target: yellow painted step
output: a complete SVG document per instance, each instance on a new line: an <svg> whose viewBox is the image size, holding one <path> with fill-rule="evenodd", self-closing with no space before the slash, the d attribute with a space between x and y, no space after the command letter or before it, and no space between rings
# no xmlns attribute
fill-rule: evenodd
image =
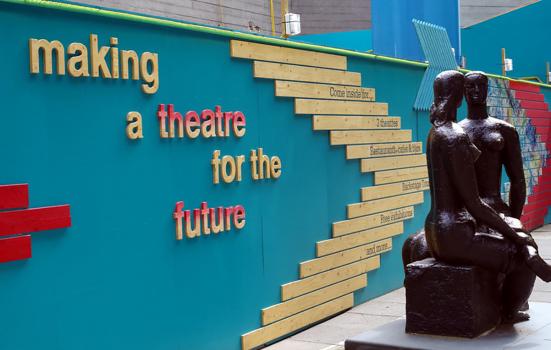
<svg viewBox="0 0 551 350"><path fill-rule="evenodd" d="M269 307L262 310L262 324L265 325L275 322L315 306L336 298L343 295L351 293L367 286L367 274L363 274L326 287L325 287L304 295Z"/></svg>
<svg viewBox="0 0 551 350"><path fill-rule="evenodd" d="M306 83L302 82L285 81L275 80L275 94L279 97L297 97L306 98L329 99L340 100L363 101L369 102L375 100L375 90L370 88L357 87L351 86L327 84Z"/></svg>
<svg viewBox="0 0 551 350"><path fill-rule="evenodd" d="M305 50L289 48L278 46L235 40L230 40L230 56L236 58L241 58L265 61L270 61L291 64L320 67L344 70L347 70L347 60L346 56L336 55Z"/></svg>
<svg viewBox="0 0 551 350"><path fill-rule="evenodd" d="M338 101L334 100L311 99L307 99L295 98L295 114L302 114L345 115L359 115L382 116L388 115L388 104L379 102Z"/></svg>
<svg viewBox="0 0 551 350"><path fill-rule="evenodd" d="M258 61L254 61L253 66L253 74L255 78L259 78L308 82L327 83L357 86L361 86L361 73L343 71L321 68L308 67L295 65Z"/></svg>
<svg viewBox="0 0 551 350"><path fill-rule="evenodd" d="M242 350L248 350L262 345L311 324L315 323L352 307L354 303L354 299L353 294L348 294L338 298L279 321L245 334L241 336Z"/></svg>

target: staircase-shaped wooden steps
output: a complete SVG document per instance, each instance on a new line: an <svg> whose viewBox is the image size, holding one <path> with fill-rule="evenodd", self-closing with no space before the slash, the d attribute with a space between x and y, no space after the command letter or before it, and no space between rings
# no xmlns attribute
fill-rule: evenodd
<svg viewBox="0 0 551 350"><path fill-rule="evenodd" d="M354 305L353 292L367 286L367 272L380 267L380 254L392 250L392 237L404 233L403 221L414 217L414 205L423 202L423 191L428 189L426 161L421 142L413 142L411 130L401 130L401 117L388 115L388 104L375 101L376 91L372 88L361 87L362 78L360 73L347 71L347 58L342 56L233 40L231 44L231 57L253 59L253 74L255 78L273 79L275 96L294 99L296 116L311 116L313 130L328 131L330 145L346 146L346 159L358 159L363 173L374 172L375 186L361 188L361 202L349 204L347 219L333 223L328 239L316 243L316 258L300 263L298 280L281 285L281 303L262 309L262 327L242 335L242 348L251 350L346 310Z"/></svg>

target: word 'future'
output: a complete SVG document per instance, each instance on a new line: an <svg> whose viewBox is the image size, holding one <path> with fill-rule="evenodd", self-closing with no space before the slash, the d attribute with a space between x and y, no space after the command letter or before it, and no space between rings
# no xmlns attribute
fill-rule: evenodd
<svg viewBox="0 0 551 350"><path fill-rule="evenodd" d="M242 229L245 225L245 210L243 206L239 205L227 207L209 208L207 202L202 202L200 208L193 210L193 216L190 210L183 210L184 206L184 201L178 201L173 213L173 217L176 223L176 240L182 240L184 232L187 238L195 238L204 235L216 234L231 230L232 224L237 229Z"/></svg>

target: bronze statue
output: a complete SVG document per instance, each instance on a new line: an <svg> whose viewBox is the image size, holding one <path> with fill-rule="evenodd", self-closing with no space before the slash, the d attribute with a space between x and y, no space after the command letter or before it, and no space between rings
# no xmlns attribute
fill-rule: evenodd
<svg viewBox="0 0 551 350"><path fill-rule="evenodd" d="M513 218L520 219L526 198L526 186L523 168L519 136L513 125L501 120L488 116L487 107L488 77L482 72L475 71L465 74L465 86L464 90L468 108L467 118L459 123L475 146L482 152L475 164L478 189L482 200L496 211L504 216L507 222L518 229L522 229L522 224ZM525 266L521 266L513 273L508 274L502 282L502 290L505 322L515 322L529 319L529 315L519 311L528 309L528 299L532 291L536 275ZM510 180L510 188L509 203L507 204L501 199L501 179L503 166ZM500 235L482 224L478 224L477 231L496 235Z"/></svg>
<svg viewBox="0 0 551 350"><path fill-rule="evenodd" d="M538 254L537 246L532 237L521 231L518 220L506 220L480 198L478 188L475 164L481 152L470 140L468 135L456 122L456 112L461 103L465 79L461 73L454 71L447 71L440 74L434 82L435 99L430 114L433 127L430 131L427 144L427 155L432 204L425 223L425 232L428 245L434 257L442 262L453 264L478 266L488 270L506 274L503 299L504 315L513 322L526 316L516 314L531 292L532 285L526 286L534 273L546 282L551 281L551 269ZM476 232L477 225L485 225L501 235ZM497 135L485 136L491 139L498 139ZM491 186L491 180L486 185Z"/></svg>
<svg viewBox="0 0 551 350"><path fill-rule="evenodd" d="M445 71L438 75L434 82L434 101L430 113L430 120L433 125L429 133L427 144L427 155L431 200L431 209L426 219L424 231L410 237L403 245L404 266L412 259L416 262L406 267L407 331L444 335L475 336L501 322L512 323L528 319L528 315L519 311L530 295L536 275L546 282L551 281L551 267L538 255L537 246L532 237L524 232L519 220L505 215L522 211L522 205L512 205L512 210L499 198L501 162L508 162L506 169L509 174L522 168L518 158L512 161L501 160L506 142L512 138L513 157L519 157L518 137L508 124L484 119L486 93L479 91L487 88L480 72L469 75L465 84L465 77L457 71ZM465 85L471 119L481 117L482 122L472 122L470 129L486 154L481 160L481 152L456 120L457 108L461 105ZM448 286L448 290L467 288L455 296L442 295L435 302L420 293L428 287L419 282L425 278L439 290L439 284ZM470 295L469 306L459 308L463 318L454 327L454 320L445 313L433 312L435 305L448 305L450 309L456 307L458 295L462 297ZM448 265L451 273L460 273L456 277L471 286L454 286L453 277L448 274L441 275ZM485 193L492 205L485 203L480 197L477 180L478 169ZM488 166L493 172L492 178L482 178ZM488 307L477 303L477 289ZM478 283L469 278L465 279L465 273L472 274ZM477 161L485 161L490 164L476 165ZM486 309L492 316L484 317ZM432 316L439 318L435 321L430 321ZM496 207L502 214L491 207Z"/></svg>
<svg viewBox="0 0 551 350"><path fill-rule="evenodd" d="M522 161L519 137L513 125L501 120L488 116L486 101L488 89L488 78L481 72L470 72L465 75L465 97L468 108L468 114L466 119L458 123L468 135L471 141L482 153L475 165L479 193L484 202L491 206L496 211L510 217L520 219L526 198L526 187ZM504 166L511 183L509 205L505 204L500 195L501 185L502 166Z"/></svg>

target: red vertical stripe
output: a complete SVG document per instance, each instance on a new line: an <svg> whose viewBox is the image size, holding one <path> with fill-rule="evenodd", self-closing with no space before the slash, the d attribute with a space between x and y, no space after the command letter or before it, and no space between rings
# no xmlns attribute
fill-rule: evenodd
<svg viewBox="0 0 551 350"><path fill-rule="evenodd" d="M0 263L31 258L32 254L31 249L31 235L23 235L25 236L12 237L8 238L0 239Z"/></svg>
<svg viewBox="0 0 551 350"><path fill-rule="evenodd" d="M0 210L7 209L11 209L28 208L29 203L28 184L16 184L12 185L0 185Z"/></svg>

